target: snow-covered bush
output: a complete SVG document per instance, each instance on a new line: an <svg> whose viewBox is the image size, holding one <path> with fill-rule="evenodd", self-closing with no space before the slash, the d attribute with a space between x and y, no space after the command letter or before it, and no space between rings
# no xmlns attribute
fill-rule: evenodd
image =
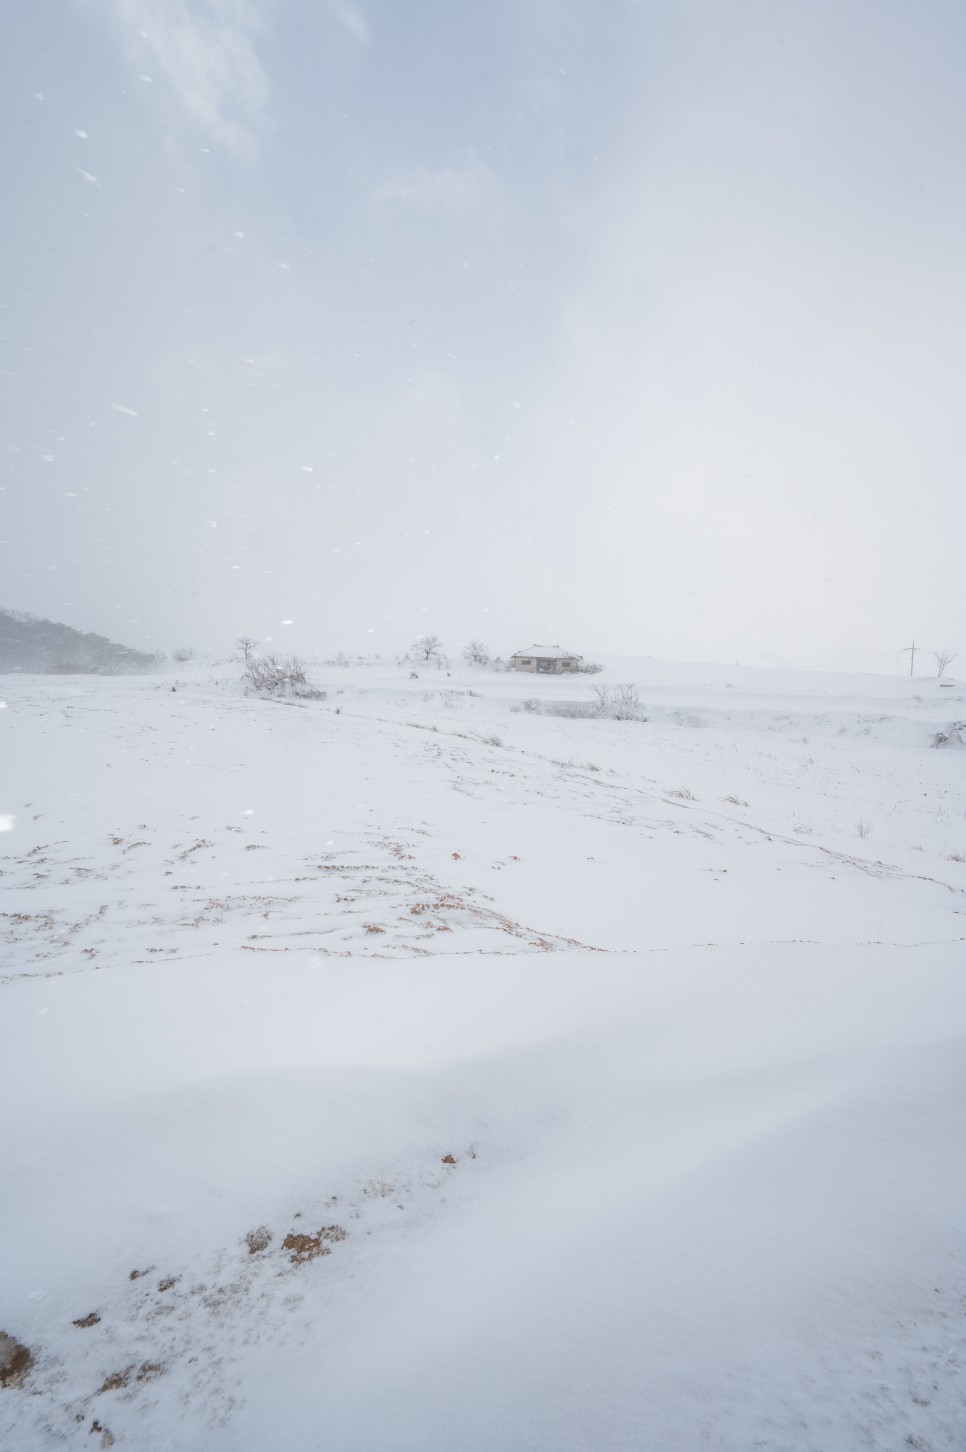
<svg viewBox="0 0 966 1452"><path fill-rule="evenodd" d="M273 652L263 657L255 657L247 661L243 678L252 689L259 694L277 696L292 696L304 699L325 699L326 693L309 685L302 662L296 655L284 660Z"/></svg>
<svg viewBox="0 0 966 1452"><path fill-rule="evenodd" d="M614 685L598 685L593 688L597 699L595 714L602 718L614 720L645 720L637 686L632 683Z"/></svg>
<svg viewBox="0 0 966 1452"><path fill-rule="evenodd" d="M939 748L959 748L966 747L966 722L954 722L943 731L936 732L932 739L932 746Z"/></svg>

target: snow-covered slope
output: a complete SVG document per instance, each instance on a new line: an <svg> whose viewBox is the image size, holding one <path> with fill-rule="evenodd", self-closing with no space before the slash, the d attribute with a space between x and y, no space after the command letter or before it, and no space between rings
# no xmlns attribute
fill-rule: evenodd
<svg viewBox="0 0 966 1452"><path fill-rule="evenodd" d="M28 1373L0 1390L0 1442L20 1452L97 1445L184 1452L482 1449L954 1449L966 1438L964 962L966 943L966 754L955 748L966 692L929 682L612 662L597 682L637 681L646 722L572 717L594 700L591 680L374 666L315 670L325 700L272 702L244 698L228 669L154 680L4 679L2 873L0 1328L34 1355Z"/></svg>

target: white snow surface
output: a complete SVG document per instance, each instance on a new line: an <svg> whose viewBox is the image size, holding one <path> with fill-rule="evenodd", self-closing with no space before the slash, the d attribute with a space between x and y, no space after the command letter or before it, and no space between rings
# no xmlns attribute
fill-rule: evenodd
<svg viewBox="0 0 966 1452"><path fill-rule="evenodd" d="M197 665L152 679L2 678L0 812L14 819L2 839L0 942L0 1326L35 1358L21 1384L0 1387L0 1446L13 1452L116 1446L138 1452L489 1452L494 1449L690 1452L951 1452L966 1445L966 992L966 755L958 748L966 691L935 682L613 661L599 681L637 681L647 721L614 721L549 714L594 701L591 681L389 665L314 666L324 700L270 702L244 696L237 667Z"/></svg>

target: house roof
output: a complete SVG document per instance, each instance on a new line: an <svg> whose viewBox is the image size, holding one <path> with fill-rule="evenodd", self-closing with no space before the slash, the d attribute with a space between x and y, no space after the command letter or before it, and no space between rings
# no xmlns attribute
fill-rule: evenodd
<svg viewBox="0 0 966 1452"><path fill-rule="evenodd" d="M577 653L561 649L558 645L548 646L535 644L530 647L514 653L511 659L532 657L542 659L574 659L578 660L582 658Z"/></svg>

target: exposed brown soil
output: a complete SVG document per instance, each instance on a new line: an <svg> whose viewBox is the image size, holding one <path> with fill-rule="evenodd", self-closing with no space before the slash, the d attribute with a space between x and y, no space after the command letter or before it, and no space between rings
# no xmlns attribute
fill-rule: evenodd
<svg viewBox="0 0 966 1452"><path fill-rule="evenodd" d="M246 1241L249 1255L255 1255L265 1250L271 1242L273 1238L272 1232L264 1225L246 1233Z"/></svg>
<svg viewBox="0 0 966 1452"><path fill-rule="evenodd" d="M74 1320L72 1324L76 1327L81 1328L90 1328L99 1323L101 1319L100 1315L95 1312L91 1312L87 1316Z"/></svg>
<svg viewBox="0 0 966 1452"><path fill-rule="evenodd" d="M348 1234L341 1226L334 1225L320 1228L314 1235L295 1233L288 1234L282 1244L284 1249L289 1252L291 1263L302 1264L331 1253L331 1244L343 1241Z"/></svg>
<svg viewBox="0 0 966 1452"><path fill-rule="evenodd" d="M151 1363L145 1362L139 1367L133 1364L107 1377L98 1390L98 1394L109 1391L127 1388L133 1379L141 1384L158 1378L164 1374L165 1368L164 1363Z"/></svg>
<svg viewBox="0 0 966 1452"><path fill-rule="evenodd" d="M129 1385L131 1377L136 1370L133 1364L126 1368L107 1377L98 1389L98 1394L125 1388Z"/></svg>
<svg viewBox="0 0 966 1452"><path fill-rule="evenodd" d="M0 1387L20 1387L33 1365L34 1357L30 1349L5 1332L0 1331Z"/></svg>

